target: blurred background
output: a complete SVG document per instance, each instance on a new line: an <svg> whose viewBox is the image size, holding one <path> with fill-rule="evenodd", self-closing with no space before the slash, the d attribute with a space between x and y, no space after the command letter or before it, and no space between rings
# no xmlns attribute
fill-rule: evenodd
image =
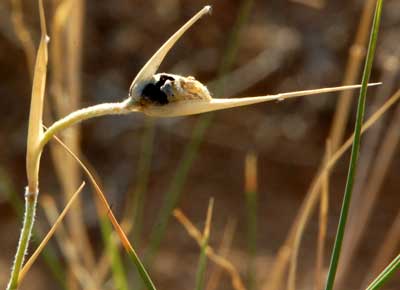
<svg viewBox="0 0 400 290"><path fill-rule="evenodd" d="M65 143L93 168L117 217L126 227L131 241L145 261L158 289L194 289L199 247L170 212L178 206L202 232L209 198L215 198L210 244L218 252L221 247L240 275L246 289L286 289L288 264L281 270L282 278L276 278L276 257L283 254L290 228L298 221L298 213L314 178L324 161L327 138L334 153L353 131L357 91L313 96L222 111L206 115L166 119L151 119L139 114L93 119L66 131L62 137ZM340 85L360 83L364 57L375 1L340 1L318 0L254 1L118 0L114 1L44 0L48 30L50 35L48 80L46 94L46 125L76 109L95 104L122 100L126 97L131 81L142 66L170 35L207 3L213 6L212 15L204 17L192 27L170 52L159 71L194 76L208 86L214 97L232 97L253 96ZM7 283L21 223L21 204L26 183L25 162L26 137L34 60L40 36L37 1L3 0L0 4L0 214L0 287ZM347 238L337 281L339 289L362 289L399 251L400 230L399 157L400 109L396 103L364 136ZM47 248L51 259L40 258L21 285L21 289L124 289L123 283L118 281L107 253L95 199L88 184L64 222L62 235L52 239ZM48 209L61 209L85 177L79 167L55 142L46 149L42 159L39 208L31 252L52 224ZM382 81L384 85L369 90L366 119L399 89L400 1L386 0L372 81ZM318 206L314 205L314 211L302 236L297 265L296 289L316 289L317 238L321 230ZM347 151L332 169L329 180L329 199L322 276L328 265L345 183L349 156ZM208 289L234 289L224 269L219 279L214 277L221 268L209 261L206 281L219 281L218 286L208 285ZM119 256L124 264L127 289L141 288L135 269L122 249ZM80 267L99 284L91 288L75 275L74 264ZM399 289L400 278L397 274L384 289Z"/></svg>

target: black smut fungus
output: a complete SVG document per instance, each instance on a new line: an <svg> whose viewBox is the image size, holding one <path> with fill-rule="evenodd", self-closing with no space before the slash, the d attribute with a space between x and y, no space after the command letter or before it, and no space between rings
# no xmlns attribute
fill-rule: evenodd
<svg viewBox="0 0 400 290"><path fill-rule="evenodd" d="M166 75L161 75L159 79L160 80L155 83L150 83L145 86L142 91L142 97L152 102L161 105L169 104L168 97L162 90L161 92L161 88L165 83L168 80L174 81L174 78L170 76Z"/></svg>

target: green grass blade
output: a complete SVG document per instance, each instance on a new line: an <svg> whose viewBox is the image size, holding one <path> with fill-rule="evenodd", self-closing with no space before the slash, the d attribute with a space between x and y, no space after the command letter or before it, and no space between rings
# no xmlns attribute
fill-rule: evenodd
<svg viewBox="0 0 400 290"><path fill-rule="evenodd" d="M376 290L381 288L396 272L400 270L400 254L378 275L378 276L367 288L366 290Z"/></svg>
<svg viewBox="0 0 400 290"><path fill-rule="evenodd" d="M128 290L128 284L125 271L120 253L116 243L113 240L113 229L111 224L106 216L100 218L100 227L103 238L106 248L106 252L109 257L114 285L115 289L122 290Z"/></svg>
<svg viewBox="0 0 400 290"><path fill-rule="evenodd" d="M164 235L172 212L178 202L191 166L196 157L203 138L213 119L214 114L210 113L200 117L194 128L190 142L186 147L180 163L173 177L169 187L165 194L165 198L151 235L149 248L145 258L146 263L151 263L152 259L158 248ZM230 39L219 70L218 77L220 79L229 71L233 64L236 57L238 47L240 38L240 32L249 17L253 0L243 0L239 12L236 22L231 32ZM219 80L215 94L220 96L223 91L223 82Z"/></svg>
<svg viewBox="0 0 400 290"><path fill-rule="evenodd" d="M383 0L378 0L376 7L371 33L364 70L362 80L362 84L358 101L356 121L354 132L354 140L352 148L348 173L345 190L340 217L330 264L325 290L332 290L333 288L343 240L344 233L348 215L354 180L359 152L360 144L361 129L364 117L367 87L372 69L381 17Z"/></svg>
<svg viewBox="0 0 400 290"><path fill-rule="evenodd" d="M198 266L196 274L196 284L195 289L198 290L202 290L204 289L205 281L205 274L207 263L207 259L206 250L208 246L208 242L209 238L207 237L206 237L203 242L199 259Z"/></svg>
<svg viewBox="0 0 400 290"><path fill-rule="evenodd" d="M207 255L206 251L207 251L210 234L212 215L214 203L214 199L212 198L211 198L208 206L206 218L201 247L201 249L196 276L196 284L195 289L198 290L204 290L205 280L205 275L207 263Z"/></svg>

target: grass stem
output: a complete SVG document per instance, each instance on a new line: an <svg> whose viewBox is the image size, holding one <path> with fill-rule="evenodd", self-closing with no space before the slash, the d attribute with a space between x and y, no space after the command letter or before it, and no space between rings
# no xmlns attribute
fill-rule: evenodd
<svg viewBox="0 0 400 290"><path fill-rule="evenodd" d="M382 4L383 0L378 0L375 12L368 49L363 75L361 88L358 102L356 122L354 132L354 140L351 153L349 168L346 184L343 202L337 231L328 274L326 286L325 290L332 290L333 288L343 240L351 198L353 186L360 146L361 129L363 121L365 109L367 86L370 76L375 53L376 46L382 11Z"/></svg>
<svg viewBox="0 0 400 290"><path fill-rule="evenodd" d="M19 274L21 270L27 250L29 243L35 218L38 193L30 193L27 186L25 194L25 213L20 238L18 245L12 270L11 275L10 281L6 289L7 290L16 290L18 287Z"/></svg>
<svg viewBox="0 0 400 290"><path fill-rule="evenodd" d="M366 290L376 290L381 288L389 279L394 273L400 269L400 253L381 273L367 288Z"/></svg>

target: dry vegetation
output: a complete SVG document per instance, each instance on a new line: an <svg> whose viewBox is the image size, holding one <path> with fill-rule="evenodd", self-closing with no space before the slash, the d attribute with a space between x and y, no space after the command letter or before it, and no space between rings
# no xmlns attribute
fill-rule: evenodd
<svg viewBox="0 0 400 290"><path fill-rule="evenodd" d="M40 167L41 148L53 137L47 127L68 114L91 104L123 101L128 94L129 82L146 61L172 33L204 4L191 1L127 1L45 0L39 14L37 1L5 0L0 3L0 54L2 85L0 139L0 213L1 219L0 287L6 287L17 242L18 228L24 215L23 187L26 183L25 158L28 182L25 215L35 223L26 262L22 251L16 260L20 267L8 289L40 289L204 289L267 290L324 289L338 221L350 151L357 134L352 134L358 89L254 106L190 117L155 119L137 113L93 120L58 131L43 154ZM346 84L369 83L363 69L377 1L326 1L322 0L264 1L241 0L213 2L213 15L200 20L171 51L160 70L194 76L206 83L214 98L244 96ZM399 254L400 238L399 153L400 123L399 86L400 3L395 0L386 0L371 80L383 82L381 86L368 89L366 116L361 130L362 143L347 226L334 289L364 289ZM381 289L399 289L400 282L398 272ZM137 77L145 80L147 64Z"/></svg>

